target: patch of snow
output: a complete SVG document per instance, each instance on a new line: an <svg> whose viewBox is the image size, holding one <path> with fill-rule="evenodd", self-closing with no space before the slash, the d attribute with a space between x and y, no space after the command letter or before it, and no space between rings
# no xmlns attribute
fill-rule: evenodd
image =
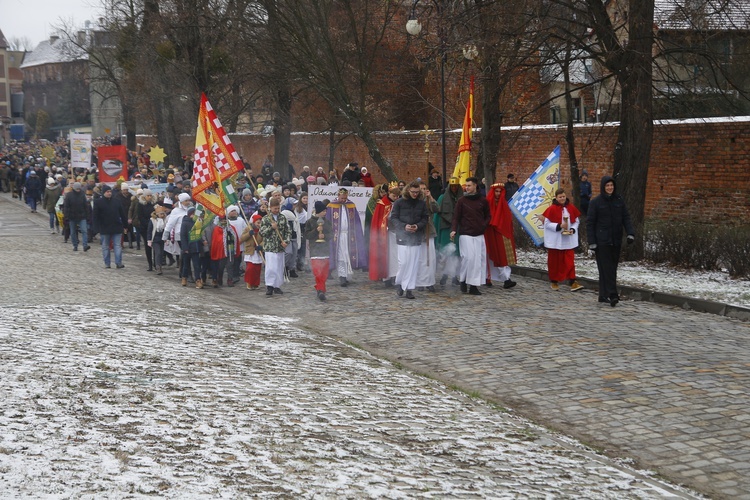
<svg viewBox="0 0 750 500"><path fill-rule="evenodd" d="M418 378L330 339L299 330L286 319L218 310L209 316L196 309L153 309L128 316L125 322L118 306L46 306L43 316L34 306L0 307L4 321L0 326L0 399L0 490L8 497L206 498L269 497L345 497L412 498L416 497L549 498L560 496L597 499L672 497L681 491L639 472L614 463L577 444L555 437L527 422L470 399L428 379Z"/></svg>
<svg viewBox="0 0 750 500"><path fill-rule="evenodd" d="M618 284L648 289L654 291L720 302L750 308L750 279L733 279L726 273L676 269L668 266L641 262L621 262L618 268ZM547 270L547 253L542 249L537 250L521 250L517 252L519 266ZM598 272L595 259L577 253L575 260L577 276L598 280Z"/></svg>

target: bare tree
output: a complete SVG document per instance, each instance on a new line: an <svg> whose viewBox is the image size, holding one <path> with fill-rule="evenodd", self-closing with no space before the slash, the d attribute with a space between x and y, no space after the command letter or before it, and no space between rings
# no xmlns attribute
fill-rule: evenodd
<svg viewBox="0 0 750 500"><path fill-rule="evenodd" d="M9 50L14 51L22 51L27 52L31 51L35 48L29 37L24 36L20 37L13 36L8 40L9 46Z"/></svg>
<svg viewBox="0 0 750 500"><path fill-rule="evenodd" d="M279 0L265 3L269 30L273 31L274 48L284 55L285 61L276 61L295 85L311 87L341 115L352 130L365 144L371 157L387 180L395 180L396 176L389 161L383 156L373 134L377 123L376 115L382 104L373 99L373 79L378 70L378 63L385 54L385 39L398 6L391 2L369 2L365 0L323 0L316 2L300 2L292 0ZM281 91L286 95L286 91L282 86Z"/></svg>

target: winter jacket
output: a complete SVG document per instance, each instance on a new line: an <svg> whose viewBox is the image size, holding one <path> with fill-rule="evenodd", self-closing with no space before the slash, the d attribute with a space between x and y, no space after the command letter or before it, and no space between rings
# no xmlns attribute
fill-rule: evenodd
<svg viewBox="0 0 750 500"><path fill-rule="evenodd" d="M202 250L202 241L198 240L190 242L190 232L196 222L194 218L186 215L182 219L180 230L180 247L183 253L200 253Z"/></svg>
<svg viewBox="0 0 750 500"><path fill-rule="evenodd" d="M442 177L438 175L438 177L434 178L430 175L428 179L428 188L432 197L435 199L439 198L443 193L444 189Z"/></svg>
<svg viewBox="0 0 750 500"><path fill-rule="evenodd" d="M273 215L270 213L263 217L261 223L260 232L264 239L264 251L274 253L280 253L284 252L279 235L280 234L284 242L289 243L291 236L291 230L287 219L281 214L278 215L277 223L278 231L272 228L271 224L274 220Z"/></svg>
<svg viewBox="0 0 750 500"><path fill-rule="evenodd" d="M243 251L245 256L249 256L254 254L258 245L262 247L263 242L263 238L258 232L254 231L254 228L251 223L250 225L247 225L243 232L240 236L240 242L244 243L244 247Z"/></svg>
<svg viewBox="0 0 750 500"><path fill-rule="evenodd" d="M333 228L331 222L324 217L320 218L313 216L306 222L305 229L305 237L308 241L309 247L310 258L315 258L330 257L330 242L333 236ZM321 219L323 222L323 227L324 241L318 242L319 237L318 228L318 223Z"/></svg>
<svg viewBox="0 0 750 500"><path fill-rule="evenodd" d="M103 196L94 202L93 215L93 221L94 231L103 235L113 235L122 233L124 228L127 224L127 216L121 200L115 199L114 197L110 198Z"/></svg>
<svg viewBox="0 0 750 500"><path fill-rule="evenodd" d="M427 227L428 215L426 203L420 198L415 199L410 197L407 191L407 195L395 201L391 210L388 221L389 229L393 230L396 236L398 245L415 246L419 246L425 239L425 231ZM414 233L405 231L406 225L413 225L416 224L418 228Z"/></svg>
<svg viewBox="0 0 750 500"><path fill-rule="evenodd" d="M477 236L483 235L489 223L491 216L489 204L484 196L477 192L475 195L463 195L456 203L451 229L459 235Z"/></svg>
<svg viewBox="0 0 750 500"><path fill-rule="evenodd" d="M38 175L36 176L29 176L24 185L26 192L26 197L30 199L32 198L37 200L41 200L42 188L42 182Z"/></svg>
<svg viewBox="0 0 750 500"><path fill-rule="evenodd" d="M617 192L615 183L615 190L611 195L607 195L604 188L605 184L611 181L614 183L614 179L609 176L604 176L600 183L601 194L590 202L587 215L587 236L589 245L604 245L620 247L622 243L623 230L628 235L635 235L629 212L622 197Z"/></svg>
<svg viewBox="0 0 750 500"><path fill-rule="evenodd" d="M137 202L133 219L133 225L136 226L136 222L143 233L146 233L149 220L151 215L154 211L154 203L146 201L145 197L141 196Z"/></svg>
<svg viewBox="0 0 750 500"><path fill-rule="evenodd" d="M91 211L91 207L83 190L74 190L65 195L63 205L63 210L64 216L67 220L77 222L88 219L88 217Z"/></svg>
<svg viewBox="0 0 750 500"><path fill-rule="evenodd" d="M49 213L55 213L55 207L60 197L62 192L62 188L59 184L55 184L54 187L48 185L45 189L44 206L45 210Z"/></svg>

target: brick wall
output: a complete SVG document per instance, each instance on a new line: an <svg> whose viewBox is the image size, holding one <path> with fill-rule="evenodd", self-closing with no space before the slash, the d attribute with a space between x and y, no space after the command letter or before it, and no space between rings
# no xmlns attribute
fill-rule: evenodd
<svg viewBox="0 0 750 500"><path fill-rule="evenodd" d="M647 185L646 215L664 219L693 219L747 224L750 219L750 117L741 119L705 122L691 121L661 123L655 126L650 170ZM561 164L563 175L569 168L564 127L547 125L527 128L504 127L501 150L498 161L497 177L504 180L508 173L514 173L519 183L527 178L558 144L562 145ZM601 176L611 172L613 146L617 132L617 126L582 125L576 128L579 167L587 169L596 194ZM406 180L426 176L426 155L424 151L424 136L415 131L376 134L383 154L392 162L398 177ZM290 161L298 171L304 165L309 165L313 171L320 165L328 170L329 139L328 134L294 133L291 142ZM237 150L257 172L266 156L273 153L273 138L259 135L233 135L231 139ZM381 178L361 141L351 135L338 144L335 154L335 162L340 174L347 162L357 160L361 166L366 165L378 182ZM452 173L460 131L449 131L447 138L447 172ZM430 139L430 160L438 169L442 169L440 134L435 132ZM186 155L193 149L194 138L184 136L182 144Z"/></svg>

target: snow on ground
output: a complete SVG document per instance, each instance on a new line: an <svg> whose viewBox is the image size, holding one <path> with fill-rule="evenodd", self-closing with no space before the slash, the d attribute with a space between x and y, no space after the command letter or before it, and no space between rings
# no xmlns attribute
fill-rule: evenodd
<svg viewBox="0 0 750 500"><path fill-rule="evenodd" d="M250 496L265 498L436 498L665 498L676 493L669 486L605 459L507 414L331 340L298 330L280 318L254 316L219 310L210 315L185 308L157 309L125 315L115 306L14 306L0 307L0 401L0 490L3 498L233 498Z"/></svg>
<svg viewBox="0 0 750 500"><path fill-rule="evenodd" d="M750 308L750 279L731 279L727 273L675 269L667 266L643 262L621 262L618 268L618 284L643 288L655 291L720 302ZM541 250L518 250L518 265L547 270L547 253ZM576 270L578 276L598 280L598 273L595 260L586 256L576 254Z"/></svg>

